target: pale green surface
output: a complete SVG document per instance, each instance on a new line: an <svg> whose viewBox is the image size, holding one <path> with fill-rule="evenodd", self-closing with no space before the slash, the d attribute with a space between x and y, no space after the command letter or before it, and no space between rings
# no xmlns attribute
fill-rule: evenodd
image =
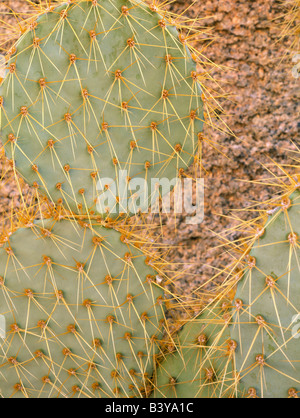
<svg viewBox="0 0 300 418"><path fill-rule="evenodd" d="M167 353L165 359L158 366L157 371L157 375L154 381L154 390L152 396L156 398L212 398L227 397L233 394L234 390L232 370L232 359L228 354L228 343L230 340L229 330L222 318L223 313L220 308L212 308L185 325L179 334L176 349L173 353ZM214 373L214 377L212 381L207 380L206 373L206 369L212 369ZM207 338L207 343L201 346L197 340L199 336L204 334ZM174 378L176 383L171 383Z"/></svg>
<svg viewBox="0 0 300 418"><path fill-rule="evenodd" d="M288 212L279 210L269 219L265 227L265 233L254 245L250 255L256 259L256 266L250 270L246 268L244 276L238 285L229 327L222 326L222 313L214 308L209 308L195 320L187 324L180 333L176 353L166 355L166 359L159 365L153 397L183 397L187 398L200 397L246 397L255 392L257 397L272 398L285 398L300 391L300 351L299 347L300 297L299 263L300 259L299 241L300 233L299 223L300 203L300 192L295 192L291 197L292 205ZM203 372L208 365L212 365L218 377L215 383L210 385L206 384ZM229 340L235 341L237 345L234 355L234 365L226 355L226 345ZM195 341L202 332L211 336L205 349L198 347ZM293 247L287 237L292 231L298 235L298 242ZM272 276L276 282L272 290L265 284L267 276ZM255 319L261 315L266 322L265 327L260 327ZM239 299L243 302L243 308L237 311L235 301ZM263 354L265 365L257 364L257 356ZM241 379L237 386L232 374L233 369ZM204 352L209 353L206 358L201 356ZM172 378L177 382L170 384ZM202 375L199 380L200 367ZM210 349L213 345L218 349Z"/></svg>
<svg viewBox="0 0 300 418"><path fill-rule="evenodd" d="M4 248L0 249L0 274L4 279L4 286L0 287L0 313L6 320L6 340L0 340L0 389L2 396L9 397L14 393L13 386L21 381L29 397L41 397L72 396L72 386L77 385L82 389L80 396L94 396L115 397L113 392L116 387L121 388L120 397L139 396L138 389L144 386L142 375L145 371L151 376L153 369L152 355L158 352L157 345L150 339L155 334L159 339L164 307L157 304L157 298L163 296L163 291L154 284L149 284L146 279L148 274L155 275L154 270L145 264L145 256L138 250L120 241L120 233L96 225L93 231L81 227L70 221L62 221L55 223L49 219L44 226L51 231L57 239L46 238L40 234L42 226L41 221L37 222L34 229L20 229L11 236L9 244L15 256L10 258ZM105 241L93 254L94 246L92 239L95 235L104 237ZM11 357L16 357L21 364L16 370L7 360ZM94 350L92 342L96 338L100 338L103 350ZM71 359L64 356L62 351L65 347L71 349L75 357ZM65 303L59 301L55 295L55 289L63 291ZM44 333L37 325L40 320L48 321L47 329ZM76 323L78 337L68 332L67 327ZM41 379L48 375L55 386L43 385ZM34 359L36 350L43 350L46 359ZM91 385L95 382L100 382L102 391L93 392ZM88 299L92 301L91 315L82 302ZM78 373L77 378L69 376L67 371L71 368L76 369ZM109 287L104 278L109 274L114 278L113 284ZM52 264L49 269L44 262L44 255L52 258ZM84 273L80 274L76 267L77 262L84 263ZM116 317L112 329L106 319L110 315ZM111 372L116 369L121 375L116 381L111 376ZM90 373L87 372L89 363L95 363L98 367ZM25 295L25 289L31 289L34 294L34 300ZM11 324L17 324L21 331L15 334L11 329ZM132 262L126 262L124 257L129 251L132 255ZM129 331L132 335L130 344L123 336ZM132 295L134 299L132 305L126 301L127 295ZM145 323L139 318L146 312L149 318ZM116 353L121 353L124 358L118 363L116 359ZM133 368L136 372L136 377L131 377L127 372ZM139 352L145 353L142 358L137 357ZM17 392L14 396L23 396L21 392ZM130 384L134 386L134 391L129 388Z"/></svg>
<svg viewBox="0 0 300 418"><path fill-rule="evenodd" d="M42 191L53 201L63 198L67 207L78 213L78 204L83 205L83 213L88 208L97 210L95 203L98 193L96 187L97 181L106 178L116 179L116 168L127 170L130 177L146 178L150 189L151 178L177 178L180 167L186 169L193 160L197 144L197 134L202 131L203 122L195 119L193 130L189 116L192 110L197 110L198 118L204 120L200 87L194 83L190 73L197 68L186 48L180 43L176 29L170 26L163 30L157 23L162 17L141 6L132 7L132 2L117 0L104 0L96 8L89 2L82 2L78 5L61 6L54 11L39 18L37 28L21 37L17 45L17 51L8 64L16 62L16 74L8 74L0 89L0 96L4 97L4 113L2 121L2 140L8 157L15 160L17 169L29 184L38 183ZM63 117L67 112L72 114L72 135ZM29 119L20 117L20 106L29 106ZM134 50L126 49L127 40L134 35L136 44ZM114 82L116 70L121 70L126 82ZM173 56L172 71L167 68L165 57L167 53ZM38 81L45 77L48 84L43 96ZM129 17L121 16L121 5L128 5L130 13ZM7 138L11 132L18 138L16 144L8 143ZM89 104L83 101L82 88L89 91ZM62 21L59 12L67 7L69 17ZM33 49L33 40L36 36L41 39L40 48ZM159 132L154 135L150 127L151 122L157 122ZM55 153L47 147L49 138L55 140ZM92 45L89 33L93 29L97 34L97 40ZM168 103L161 99L163 89L169 90ZM94 162L87 150L88 144L95 148ZM69 54L77 55L76 65L70 65ZM110 125L107 133L100 129L104 121ZM38 165L40 177L31 169L32 163ZM129 102L128 113L121 108L122 102ZM178 143L184 148L179 154L173 151ZM95 182L89 175L96 170L99 174ZM129 144L135 140L138 147L132 151ZM63 169L67 163L71 168L68 176ZM85 203L78 191L85 188ZM57 183L62 183L62 192L55 187ZM113 158L118 158L119 166L113 165ZM152 166L146 171L145 162L150 162ZM117 208L115 215L125 210ZM148 200L143 208L150 206Z"/></svg>
<svg viewBox="0 0 300 418"><path fill-rule="evenodd" d="M247 392L249 388L255 388L259 397L287 398L290 387L300 391L300 342L299 338L293 338L293 334L297 336L300 318L294 318L300 311L300 280L299 264L300 256L299 243L292 249L288 236L292 231L300 235L300 192L295 192L291 198L293 203L287 214L281 212L274 215L267 222L265 235L257 242L251 252L251 256L256 257L256 268L246 271L243 280L239 283L236 298L242 300L244 304L243 311L235 315L231 329L232 338L240 342L236 355L237 371L241 374L243 391ZM258 332L259 327L255 319L260 314L267 323L267 329L262 329ZM266 276L271 276L276 279L276 286L272 291L266 285ZM256 364L256 356L260 354L264 354L266 365L262 366Z"/></svg>

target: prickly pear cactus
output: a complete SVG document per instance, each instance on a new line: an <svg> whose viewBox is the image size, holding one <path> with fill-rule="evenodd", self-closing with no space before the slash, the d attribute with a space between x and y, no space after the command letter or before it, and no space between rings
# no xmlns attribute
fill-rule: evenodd
<svg viewBox="0 0 300 418"><path fill-rule="evenodd" d="M300 353L299 349L300 311L300 285L299 281L300 239L299 221L300 205L300 191L295 191L291 196L282 198L280 207L269 217L264 228L258 228L255 242L247 256L243 271L233 273L229 289L238 282L233 300L228 304L208 306L198 318L186 324L180 334L178 343L173 353L165 355L165 359L158 364L154 390L154 397L253 397L275 398L298 397L300 390ZM222 314L224 307L229 311Z"/></svg>
<svg viewBox="0 0 300 418"><path fill-rule="evenodd" d="M241 280L238 285L235 300L235 310L230 328L231 337L239 343L235 355L236 368L240 381L240 390L247 396L283 398L288 396L297 397L300 390L300 352L299 348L300 298L299 266L300 254L299 246L300 240L300 194L297 190L290 198L285 197L281 203L281 209L271 216L265 227L264 234L254 245L247 259L245 271Z"/></svg>
<svg viewBox="0 0 300 418"><path fill-rule="evenodd" d="M153 384L154 390L152 396L156 398L166 397L167 398L203 398L230 397L235 394L234 365L234 355L237 343L230 338L229 327L230 313L227 309L228 305L224 305L206 309L203 314L190 321L184 326L179 335L171 353L166 354L162 357L162 361L157 364L157 372Z"/></svg>
<svg viewBox="0 0 300 418"><path fill-rule="evenodd" d="M155 284L155 272L141 251L129 245L125 237L117 231L88 223L67 220L55 221L51 219L46 221L38 221L27 228L21 228L11 235L0 251L0 391L2 397L117 397L144 396L149 385L148 381L153 371L153 356L157 354L164 315L163 290Z"/></svg>
<svg viewBox="0 0 300 418"><path fill-rule="evenodd" d="M6 68L6 76L0 88L0 107L2 140L7 156L15 162L15 167L28 183L41 191L54 203L63 202L67 208L77 213L95 212L113 217L123 213L136 213L138 209L148 208L151 200L151 181L160 178L175 179L193 160L203 126L203 113L201 91L197 78L196 64L187 46L187 38L176 30L177 22L159 15L154 4L148 8L144 1L108 0L79 0L60 4L57 8L50 7L31 23L10 51ZM139 186L135 181L136 177L145 180L150 193L138 194Z"/></svg>

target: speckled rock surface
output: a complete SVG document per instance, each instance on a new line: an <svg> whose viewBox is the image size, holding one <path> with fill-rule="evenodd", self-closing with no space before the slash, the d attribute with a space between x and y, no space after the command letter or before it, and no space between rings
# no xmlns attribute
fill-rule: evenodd
<svg viewBox="0 0 300 418"><path fill-rule="evenodd" d="M284 59L290 39L279 40L282 5L280 1L272 0L258 0L246 2L236 0L206 1L197 2L189 12L191 16L206 16L202 23L213 28L213 33L219 38L204 51L208 57L217 64L228 68L223 71L213 70L215 78L219 80L225 92L231 94L231 99L224 103L224 120L237 137L207 130L207 135L223 146L222 151L227 157L210 150L206 154L205 162L208 173L206 180L205 205L205 218L203 224L194 226L186 225L183 218L178 226L178 233L174 233L172 222L168 222L166 229L169 243L177 247L168 255L173 262L186 262L189 273L183 283L184 288L189 287L195 288L210 277L215 268L222 268L229 259L223 252L217 235L225 229L230 229L237 222L226 217L232 210L247 208L255 201L265 201L274 195L275 188L251 183L272 177L265 167L273 164L271 159L282 164L291 163L287 150L294 150L299 141L300 81L292 76L290 61ZM256 215L251 212L233 213L237 216L246 219ZM177 2L173 9L181 10L191 2ZM238 233L232 233L231 238L238 238Z"/></svg>

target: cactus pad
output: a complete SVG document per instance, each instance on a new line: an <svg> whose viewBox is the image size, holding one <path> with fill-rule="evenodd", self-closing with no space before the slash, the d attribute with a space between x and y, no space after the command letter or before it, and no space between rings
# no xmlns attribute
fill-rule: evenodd
<svg viewBox="0 0 300 418"><path fill-rule="evenodd" d="M154 381L153 397L182 398L203 398L228 397L235 393L235 383L233 375L234 361L234 354L236 347L236 343L230 339L228 323L229 312L219 306L212 309L207 308L203 314L186 324L179 334L177 342L171 353L165 354L164 359L157 365L157 375Z"/></svg>
<svg viewBox="0 0 300 418"><path fill-rule="evenodd" d="M266 225L264 235L256 242L247 258L246 268L243 276L238 285L235 301L236 308L230 328L231 337L238 342L238 348L235 355L236 366L240 381L241 391L247 396L282 398L290 396L296 396L300 389L300 352L299 348L300 298L299 266L300 254L299 246L300 226L299 220L300 208L300 194L297 190L290 198L285 197L281 203L281 209L271 216Z"/></svg>
<svg viewBox="0 0 300 418"><path fill-rule="evenodd" d="M2 140L7 156L15 162L16 169L29 184L39 189L54 203L63 201L66 207L76 213L86 213L90 210L102 214L108 213L111 217L123 213L137 213L137 208L146 209L151 203L151 179L162 178L173 179L190 165L194 158L198 143L198 134L203 130L203 106L195 63L189 50L185 36L177 31L175 22L166 19L140 1L78 0L51 7L30 24L10 51L6 68L6 76L0 88L0 107ZM133 181L137 178L145 179L150 194L137 196L138 186ZM119 183L119 171L126 171L124 189ZM122 192L129 182L128 195Z"/></svg>
<svg viewBox="0 0 300 418"><path fill-rule="evenodd" d="M38 221L29 227L18 229L0 249L0 347L0 391L2 397L120 397L143 396L153 371L153 357L158 351L158 340L164 315L163 292L155 283L155 272L139 249L128 244L127 240L117 231L100 226L64 220L56 221L50 219L46 221Z"/></svg>

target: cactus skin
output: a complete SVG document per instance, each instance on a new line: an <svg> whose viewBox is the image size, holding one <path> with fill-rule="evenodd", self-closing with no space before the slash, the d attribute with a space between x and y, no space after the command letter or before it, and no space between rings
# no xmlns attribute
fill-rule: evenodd
<svg viewBox="0 0 300 418"><path fill-rule="evenodd" d="M299 224L300 192L296 190L290 197L283 197L280 206L267 221L264 228L258 228L254 244L246 257L243 270L234 273L227 283L231 301L224 316L218 308L219 303L206 307L198 319L188 322L181 331L175 354L167 354L165 358L157 367L158 372L154 381L154 397L248 397L277 398L298 397L300 390L300 363L299 338L300 286L299 279L300 263L300 235ZM203 332L208 338L206 357L201 353L201 349L195 342ZM215 374L215 381L209 384L206 379L205 370L211 364ZM199 370L204 374L199 380Z"/></svg>
<svg viewBox="0 0 300 418"><path fill-rule="evenodd" d="M146 179L149 189L153 178L176 178L182 169L186 169L194 159L198 141L197 133L203 130L203 114L201 92L197 79L196 66L185 43L180 41L176 27L140 2L122 1L80 1L64 3L47 13L42 14L19 39L7 63L6 77L0 88L0 103L2 140L8 158L14 160L17 170L29 184L38 188L54 203L63 200L66 207L76 213L86 213L90 210L104 215L106 202L99 208L96 204L98 196L110 184L107 179L117 179L117 170L126 169L131 180L137 177ZM130 213L134 213L135 200L129 193L128 200L117 191L110 217L127 211L128 202ZM143 209L148 208L148 200L141 205Z"/></svg>
<svg viewBox="0 0 300 418"><path fill-rule="evenodd" d="M240 307L235 310L230 328L231 337L239 343L235 357L237 372L240 378L240 390L249 396L255 396L268 398L285 398L289 396L296 396L300 389L300 360L299 339L295 338L299 327L300 298L299 267L300 254L299 245L299 233L300 193L296 190L289 199L285 197L282 201L282 208L269 219L265 227L265 233L253 247L248 259L244 275L238 285L234 304Z"/></svg>
<svg viewBox="0 0 300 418"><path fill-rule="evenodd" d="M228 318L229 312L218 304L218 306L212 309L208 308L199 316L190 321L184 326L180 332L173 352L165 354L164 358L157 366L157 373L155 377L153 385L154 389L152 396L155 398L167 397L168 398L210 398L229 397L234 396L236 387L233 372L234 365L233 361L236 344L230 337L228 323Z"/></svg>
<svg viewBox="0 0 300 418"><path fill-rule="evenodd" d="M0 312L6 320L6 339L0 339L0 389L2 397L117 397L144 396L153 370L153 356L158 353L158 340L161 335L162 321L164 317L163 290L153 283L154 269L145 263L145 256L137 248L130 246L119 232L96 225L83 224L68 220L55 221L51 220L38 221L30 228L19 228L0 249Z"/></svg>

